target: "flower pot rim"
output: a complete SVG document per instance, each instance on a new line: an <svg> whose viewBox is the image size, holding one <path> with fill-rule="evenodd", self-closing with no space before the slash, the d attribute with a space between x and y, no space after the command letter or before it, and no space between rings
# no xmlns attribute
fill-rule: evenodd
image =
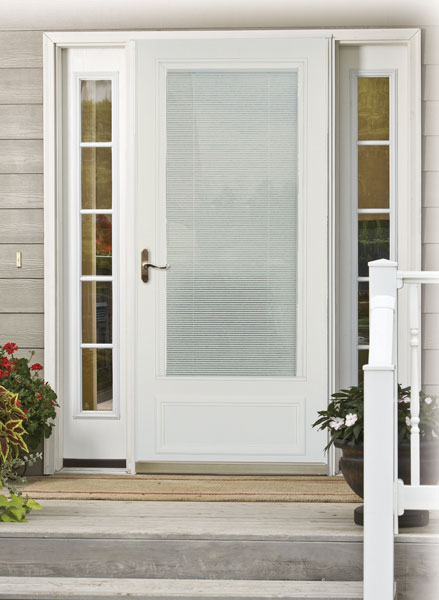
<svg viewBox="0 0 439 600"><path fill-rule="evenodd" d="M363 442L359 443L357 443L347 440L336 439L334 442L334 446L338 448L344 448L346 447L354 449L363 449Z"/></svg>

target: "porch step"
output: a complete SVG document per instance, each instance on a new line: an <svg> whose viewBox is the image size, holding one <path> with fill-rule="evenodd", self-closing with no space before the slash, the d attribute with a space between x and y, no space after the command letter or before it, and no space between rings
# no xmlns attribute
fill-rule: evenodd
<svg viewBox="0 0 439 600"><path fill-rule="evenodd" d="M89 578L54 578L50 579L34 577L27 578L15 577L0 578L0 600L114 600L118 598L132 598L136 600L165 600L178 599L211 600L267 600L271 599L294 600L358 600L363 598L362 582L336 582L328 581L310 582L225 580L221 581L205 580L141 579Z"/></svg>

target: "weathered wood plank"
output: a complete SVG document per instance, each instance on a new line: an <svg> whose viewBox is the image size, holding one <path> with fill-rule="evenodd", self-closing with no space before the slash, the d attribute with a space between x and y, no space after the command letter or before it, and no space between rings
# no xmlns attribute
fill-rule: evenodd
<svg viewBox="0 0 439 600"><path fill-rule="evenodd" d="M34 140L43 138L43 112L42 105L0 105L0 139L4 139L8 140L17 139Z"/></svg>
<svg viewBox="0 0 439 600"><path fill-rule="evenodd" d="M14 313L12 314L3 314L0 321L0 345L10 341L14 342L18 345L20 349L41 349L44 343L44 318L42 314L28 314L18 315ZM28 356L27 350L23 354L23 356Z"/></svg>
<svg viewBox="0 0 439 600"><path fill-rule="evenodd" d="M42 104L43 100L43 70L38 68L34 69L25 68L27 69L0 69L0 104Z"/></svg>
<svg viewBox="0 0 439 600"><path fill-rule="evenodd" d="M0 173L43 173L43 144L42 140L0 140Z"/></svg>
<svg viewBox="0 0 439 600"><path fill-rule="evenodd" d="M43 59L42 54L42 32L32 31L0 31L0 68L42 68Z"/></svg>
<svg viewBox="0 0 439 600"><path fill-rule="evenodd" d="M18 245L12 244L0 244L0 278L26 279L27 278L43 278L44 274L44 246L37 244L22 244ZM16 256L17 252L21 252L22 258L22 267L17 269L16 262Z"/></svg>
<svg viewBox="0 0 439 600"><path fill-rule="evenodd" d="M239 598L250 600L269 600L276 598L284 600L359 600L363 597L362 582L306 581L255 581L225 580L219 581L194 579L177 580L173 579L159 580L100 578L58 578L52 580L40 577L30 577L28 578L6 578L1 581L0 599L5 600L25 599L46 600L79 600L85 598L89 599L112 600L122 594L138 600L150 600L176 598L184 598L198 600L235 600Z"/></svg>
<svg viewBox="0 0 439 600"><path fill-rule="evenodd" d="M43 175L39 174L0 174L0 208L43 208Z"/></svg>
<svg viewBox="0 0 439 600"><path fill-rule="evenodd" d="M88 577L111 577L117 574L122 577L137 578L260 579L301 580L362 580L362 542L263 541L185 540L180 539L168 540L86 539L36 539L6 538L0 547L0 576Z"/></svg>
<svg viewBox="0 0 439 600"><path fill-rule="evenodd" d="M0 313L43 313L43 280L35 279L20 280L8 279L0 279Z"/></svg>
<svg viewBox="0 0 439 600"><path fill-rule="evenodd" d="M43 243L43 209L2 209L0 212L0 243L5 244L39 244Z"/></svg>

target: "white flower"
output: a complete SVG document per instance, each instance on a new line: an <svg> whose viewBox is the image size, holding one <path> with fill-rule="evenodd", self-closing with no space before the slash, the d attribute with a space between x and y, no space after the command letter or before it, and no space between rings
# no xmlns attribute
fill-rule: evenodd
<svg viewBox="0 0 439 600"><path fill-rule="evenodd" d="M345 422L346 426L353 426L358 419L358 415L354 413L350 413L346 415Z"/></svg>
<svg viewBox="0 0 439 600"><path fill-rule="evenodd" d="M431 397L427 397L425 398L424 399L425 403L428 405L432 403L432 399Z"/></svg>
<svg viewBox="0 0 439 600"><path fill-rule="evenodd" d="M412 424L411 418L407 416L406 417L405 421L407 425L407 426L411 426Z"/></svg>
<svg viewBox="0 0 439 600"><path fill-rule="evenodd" d="M335 417L331 422L330 420L329 426L333 429L337 430L344 425L344 419L339 417Z"/></svg>

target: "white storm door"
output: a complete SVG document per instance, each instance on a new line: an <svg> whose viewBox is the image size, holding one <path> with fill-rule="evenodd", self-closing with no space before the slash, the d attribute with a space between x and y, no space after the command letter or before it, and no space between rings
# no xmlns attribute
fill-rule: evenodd
<svg viewBox="0 0 439 600"><path fill-rule="evenodd" d="M323 463L325 435L310 428L317 411L327 405L327 233L328 38L300 39L277 37L136 41L136 251L139 262L136 289L137 308L135 441L137 461L226 461ZM168 270L148 269L148 282L141 281L141 250L148 249L150 263L171 265Z"/></svg>

